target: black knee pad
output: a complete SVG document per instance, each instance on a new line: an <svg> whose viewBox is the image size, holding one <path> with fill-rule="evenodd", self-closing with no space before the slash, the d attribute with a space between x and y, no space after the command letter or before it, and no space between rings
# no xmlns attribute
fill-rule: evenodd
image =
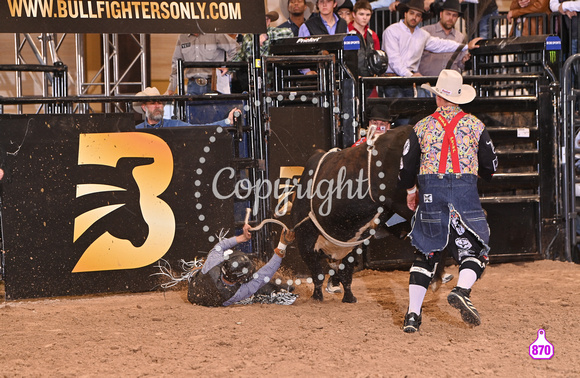
<svg viewBox="0 0 580 378"><path fill-rule="evenodd" d="M423 287L428 288L437 266L437 264L434 259L429 259L421 254L414 262L410 270L409 284L418 285Z"/></svg>
<svg viewBox="0 0 580 378"><path fill-rule="evenodd" d="M462 260L459 269L460 273L462 269L472 269L477 275L478 280L483 273L487 264L487 259L484 255L478 258L474 257L468 257Z"/></svg>

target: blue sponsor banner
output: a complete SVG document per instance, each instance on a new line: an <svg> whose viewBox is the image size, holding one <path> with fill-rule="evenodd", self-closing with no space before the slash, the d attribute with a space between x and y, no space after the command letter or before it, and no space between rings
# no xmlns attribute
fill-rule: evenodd
<svg viewBox="0 0 580 378"><path fill-rule="evenodd" d="M359 50L360 48L360 40L358 36L354 35L347 35L349 36L345 36L343 42L344 50Z"/></svg>
<svg viewBox="0 0 580 378"><path fill-rule="evenodd" d="M546 50L549 51L553 51L555 50L560 51L561 49L561 41L559 37L555 36L548 36L546 39Z"/></svg>

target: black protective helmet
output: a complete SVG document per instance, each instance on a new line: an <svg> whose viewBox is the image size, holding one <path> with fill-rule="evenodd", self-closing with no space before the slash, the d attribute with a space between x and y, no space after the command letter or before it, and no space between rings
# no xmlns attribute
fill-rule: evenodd
<svg viewBox="0 0 580 378"><path fill-rule="evenodd" d="M230 254L226 254L224 262L221 269L223 277L229 282L238 283L243 283L247 282L251 279L254 272L254 265L248 256L244 253L240 251L234 251Z"/></svg>
<svg viewBox="0 0 580 378"><path fill-rule="evenodd" d="M384 74L387 70L388 66L388 59L387 55L384 51L380 50L372 50L367 56L368 66L370 73L374 75L380 75Z"/></svg>

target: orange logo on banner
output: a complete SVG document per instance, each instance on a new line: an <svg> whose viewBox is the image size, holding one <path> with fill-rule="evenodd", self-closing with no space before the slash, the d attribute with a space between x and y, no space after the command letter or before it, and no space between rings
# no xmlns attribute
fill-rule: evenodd
<svg viewBox="0 0 580 378"><path fill-rule="evenodd" d="M71 272L83 272L140 268L153 263L165 255L172 243L175 235L175 217L169 205L158 197L168 188L173 174L173 157L169 146L160 138L152 134L127 132L121 133L80 134L78 165L101 165L115 167L121 158L152 158L152 164L136 166L131 172L139 188L139 202L143 217L149 228L149 233L143 245L136 247L128 240L117 238L106 232L99 236L85 251ZM76 217L74 224L74 242L97 221L125 204L115 204L92 209ZM77 184L77 197L101 192L127 190L111 184Z"/></svg>

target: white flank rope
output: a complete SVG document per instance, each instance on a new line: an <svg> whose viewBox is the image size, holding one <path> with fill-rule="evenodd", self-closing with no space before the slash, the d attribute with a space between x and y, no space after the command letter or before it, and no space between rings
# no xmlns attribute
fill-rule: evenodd
<svg viewBox="0 0 580 378"><path fill-rule="evenodd" d="M276 219L269 218L264 220L258 225L249 229L249 231L255 231L259 230L267 223L273 223L277 224L281 226L287 231L289 231L289 228L282 222ZM251 208L246 208L245 224L248 224L251 211Z"/></svg>
<svg viewBox="0 0 580 378"><path fill-rule="evenodd" d="M371 167L372 153L375 149L375 143L379 136L375 134L376 130L376 125L370 125L369 129L366 142L368 147L367 148L368 153L367 160L367 165L368 187L369 195L372 201L375 202L377 201L373 197L372 193L371 180Z"/></svg>
<svg viewBox="0 0 580 378"><path fill-rule="evenodd" d="M313 178L311 189L310 204L311 210L308 215L308 216L312 221L324 238L330 242L340 247L353 248L359 245L365 241L370 239L372 235L364 239L360 239L356 241L350 241L344 242L334 238L325 231L318 221L315 214L313 207L314 189L319 169L323 161L328 154L336 152L341 150L338 148L334 148L325 153L319 161ZM372 134L373 135L369 134L369 138L372 138L372 143L376 140L376 136L374 134L374 130L371 130ZM378 211L373 220L381 214ZM369 160L369 168L370 166L370 159ZM370 225L370 222L365 229ZM369 180L369 186L370 184L370 178ZM370 191L370 185L369 187L369 193ZM299 224L305 221L303 220ZM295 228L298 226L297 224Z"/></svg>

